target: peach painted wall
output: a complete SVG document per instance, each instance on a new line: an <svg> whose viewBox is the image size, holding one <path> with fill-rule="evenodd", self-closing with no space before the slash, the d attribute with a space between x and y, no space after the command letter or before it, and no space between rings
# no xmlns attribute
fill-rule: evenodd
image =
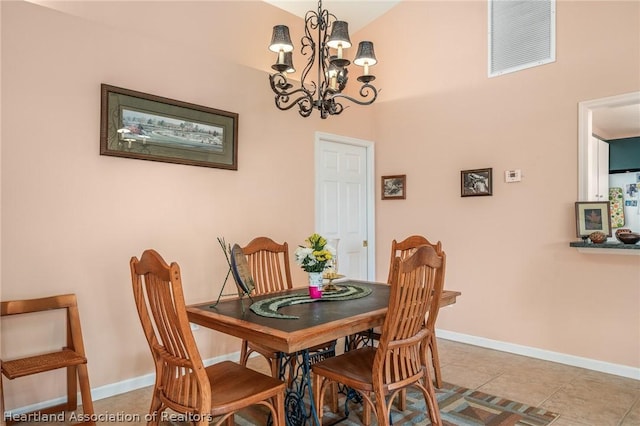
<svg viewBox="0 0 640 426"><path fill-rule="evenodd" d="M577 108L580 101L640 90L640 2L557 2L557 59L554 63L491 79L487 78L487 4L483 1L465 2L402 2L358 35L376 40L376 53L380 59L375 71L390 99L375 106L377 174L407 174L407 199L403 201L377 201L377 277L386 275L388 258L384 242L417 232L442 241L448 254L447 287L464 293L456 305L442 310L438 327L445 330L636 368L640 367L640 256L580 254L568 244L575 239L574 203L577 196ZM460 198L460 170L492 167L494 175L493 197ZM521 169L524 177L521 183L504 184L504 170Z"/></svg>
<svg viewBox="0 0 640 426"><path fill-rule="evenodd" d="M582 255L567 246L574 237L573 203L577 192L577 102L639 89L638 2L558 2L558 62L491 80L486 77L486 3L480 2L403 2L352 39L374 39L380 63L374 69L384 90L373 108L351 107L341 117L300 119L295 112L276 111L267 81L268 65L274 60L266 49L273 23L289 23L292 30L301 26L296 18L261 2L66 2L41 5L22 2L2 2L2 295L3 301L71 291L78 294L93 388L152 373L152 365L131 297L128 260L150 246L181 265L188 303L216 297L226 270L216 236L243 243L259 233L296 244L313 229L313 140L315 130L376 141L376 175L407 173L408 200L376 202L377 278L386 279L389 241L417 232L443 241L448 254L447 287L464 291L459 303L442 311L439 327L446 330L640 368L640 257ZM98 156L100 82L240 113L238 172ZM480 167L494 167L494 197L459 198L459 170ZM12 385L6 406L16 407L63 394L62 386L26 379ZM32 338L28 326L2 326L2 356L12 355L8 341L44 346L63 333L59 328ZM238 351L238 340L202 329L195 333L205 359ZM502 184L499 174L510 168L522 168L525 180L517 184Z"/></svg>
<svg viewBox="0 0 640 426"><path fill-rule="evenodd" d="M27 298L74 291L78 295L92 388L152 373L153 365L133 302L128 259L151 247L181 266L187 302L207 301L217 296L227 270L216 236L225 237L230 242L246 243L256 235L269 235L277 240L300 244L314 229L314 192L313 151L316 130L371 140L370 109L353 107L343 116L324 121L316 116L303 120L295 111L281 112L275 109L266 71L273 59L267 50L273 22L291 21L292 17L262 2L191 2L159 2L63 3L64 12L24 2L2 2L2 299ZM109 84L239 113L239 170L235 171L99 156L100 83ZM61 373L56 383L38 375L6 384L8 409L63 395ZM2 356L15 355L9 342L44 350L58 343L64 330L47 323L47 332L33 337L26 326L2 322ZM239 351L239 340L204 329L196 332L204 359ZM235 26L238 33L251 28L254 13L265 17L265 23L245 37L225 33L229 18L248 11L254 10ZM231 56L242 53L253 62L262 57L263 70L226 60L224 45ZM209 33L191 44L174 35L194 32L193 20ZM298 281L304 276L296 267L294 273ZM219 35L213 32L214 23L221 25ZM215 47L217 54L210 53L208 46Z"/></svg>

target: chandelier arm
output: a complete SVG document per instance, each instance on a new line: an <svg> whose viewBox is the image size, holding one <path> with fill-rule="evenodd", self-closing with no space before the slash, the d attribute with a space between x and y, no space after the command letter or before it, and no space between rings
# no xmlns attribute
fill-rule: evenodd
<svg viewBox="0 0 640 426"><path fill-rule="evenodd" d="M291 100L289 95L280 95L275 97L275 103L277 108L284 111L291 109L297 105L299 110L300 115L304 117L308 117L313 110L313 102L311 97L307 94L304 94L293 100Z"/></svg>
<svg viewBox="0 0 640 426"><path fill-rule="evenodd" d="M340 102L336 102L333 95L329 91L323 92L323 97L321 101L318 101L317 108L320 110L322 119L326 119L330 115L337 115L341 113L345 108Z"/></svg>
<svg viewBox="0 0 640 426"><path fill-rule="evenodd" d="M339 98L343 98L360 105L370 105L377 99L378 91L373 85L367 83L362 85L359 92L361 97L365 99L362 101L347 95L340 93L335 94L330 97L332 99ZM373 96L371 99L367 99L369 96Z"/></svg>
<svg viewBox="0 0 640 426"><path fill-rule="evenodd" d="M286 76L281 73L276 73L269 76L270 85L272 90L276 95L276 97L289 97L294 94L298 92L303 92L308 98L312 99L316 92L315 82L311 81L311 90L306 87L302 85L297 89L293 91L287 91L292 88L293 88L293 84L288 83Z"/></svg>
<svg viewBox="0 0 640 426"><path fill-rule="evenodd" d="M331 115L338 115L343 112L344 109L347 109L341 103L333 101L331 105L331 107L328 112Z"/></svg>
<svg viewBox="0 0 640 426"><path fill-rule="evenodd" d="M276 94L275 99L275 103L278 109L283 110L288 110L298 105L300 114L304 117L308 117L311 113L313 109L313 93L316 91L311 92L302 87L292 91L287 90L293 87L293 86L287 82L286 76L280 73L277 73L269 76L270 84L273 91ZM293 99L292 98L297 94L301 94Z"/></svg>

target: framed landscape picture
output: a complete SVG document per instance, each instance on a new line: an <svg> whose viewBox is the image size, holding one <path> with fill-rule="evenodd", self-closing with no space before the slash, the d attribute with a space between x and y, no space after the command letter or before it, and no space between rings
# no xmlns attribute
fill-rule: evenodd
<svg viewBox="0 0 640 426"><path fill-rule="evenodd" d="M393 199L406 199L406 175L393 175L391 176L382 176L382 180L381 184L382 190L382 200Z"/></svg>
<svg viewBox="0 0 640 426"><path fill-rule="evenodd" d="M100 154L104 155L209 167L237 170L238 134L238 114L103 84L101 84L101 117Z"/></svg>
<svg viewBox="0 0 640 426"><path fill-rule="evenodd" d="M478 196L488 196L492 195L492 168L486 168L482 169L466 170L461 171L461 197Z"/></svg>
<svg viewBox="0 0 640 426"><path fill-rule="evenodd" d="M600 231L608 236L612 236L611 225L610 206L610 202L575 202L576 226L577 237L588 237L592 232Z"/></svg>

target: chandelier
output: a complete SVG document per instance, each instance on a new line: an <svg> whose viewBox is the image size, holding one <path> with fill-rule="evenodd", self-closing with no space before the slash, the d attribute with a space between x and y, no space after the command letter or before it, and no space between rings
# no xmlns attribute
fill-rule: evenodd
<svg viewBox="0 0 640 426"><path fill-rule="evenodd" d="M360 105L370 105L377 99L378 90L370 83L376 78L369 73L369 67L377 63L372 41L361 41L353 64L363 67L363 74L357 78L361 85L359 92L360 98L355 98L342 93L348 81L348 68L350 61L344 57L344 50L351 47L347 22L338 20L335 16L322 7L322 0L319 0L317 11L307 11L305 17L305 34L301 39L301 54L308 56L307 63L302 73L299 87L295 88L287 79L287 74L294 72L292 53L294 49L287 25L275 25L269 50L277 53L277 62L271 67L277 72L269 76L270 84L275 96L275 105L281 110L289 110L297 105L300 116L309 117L314 108L319 109L321 118L325 119L330 115L338 115L345 109L341 102L344 99ZM317 79L315 82L309 75L315 64L317 71ZM312 33L317 31L317 43L313 38Z"/></svg>

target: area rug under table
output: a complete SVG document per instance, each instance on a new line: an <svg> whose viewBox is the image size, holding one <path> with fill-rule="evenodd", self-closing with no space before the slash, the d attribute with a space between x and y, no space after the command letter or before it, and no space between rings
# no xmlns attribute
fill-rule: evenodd
<svg viewBox="0 0 640 426"><path fill-rule="evenodd" d="M441 415L444 426L544 426L549 425L557 418L558 414L481 392L468 389L443 382L442 388L436 390ZM397 410L394 403L392 410L392 417L393 425L398 426L417 425L422 426L431 425L422 395L417 389L409 388L407 395L407 410L402 412ZM361 425L361 419L362 405L350 402L350 416L338 424L347 426ZM249 411L236 417L236 424L246 426L264 423L263 417L255 417ZM332 413L325 407L323 422L326 424L343 416ZM340 398L340 412L344 406L344 399ZM375 416L372 415L372 425L376 425Z"/></svg>

